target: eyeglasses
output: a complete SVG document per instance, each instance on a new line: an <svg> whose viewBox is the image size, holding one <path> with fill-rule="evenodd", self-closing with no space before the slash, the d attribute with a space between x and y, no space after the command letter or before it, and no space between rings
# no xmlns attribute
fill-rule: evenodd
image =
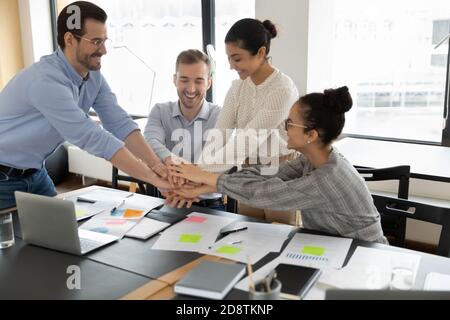
<svg viewBox="0 0 450 320"><path fill-rule="evenodd" d="M293 122L289 119L286 119L285 122L285 130L288 131L289 127L298 127L308 129L308 127L303 125L292 123Z"/></svg>
<svg viewBox="0 0 450 320"><path fill-rule="evenodd" d="M73 35L77 38L82 39L91 43L97 47L98 48L99 48L103 45L107 46L108 45L109 45L111 41L112 40L107 38L103 39L90 39L74 34Z"/></svg>

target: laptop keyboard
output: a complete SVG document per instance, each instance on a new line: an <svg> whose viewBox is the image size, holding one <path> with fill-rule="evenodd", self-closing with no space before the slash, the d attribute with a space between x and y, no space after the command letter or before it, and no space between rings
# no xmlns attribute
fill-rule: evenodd
<svg viewBox="0 0 450 320"><path fill-rule="evenodd" d="M80 241L81 250L82 252L86 252L94 249L102 245L102 243L100 242L87 239L82 238Z"/></svg>

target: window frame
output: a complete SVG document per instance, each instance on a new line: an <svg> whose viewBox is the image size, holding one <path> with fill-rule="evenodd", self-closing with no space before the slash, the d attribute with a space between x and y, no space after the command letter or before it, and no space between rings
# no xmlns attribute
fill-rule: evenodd
<svg viewBox="0 0 450 320"><path fill-rule="evenodd" d="M202 28L202 43L204 52L206 52L206 46L211 43L215 48L215 0L201 0ZM57 39L57 18L58 14L57 9L57 0L49 0L50 6L53 46L54 51L58 48ZM211 86L207 93L206 99L213 102L213 86ZM145 116L132 116L133 119L145 118ZM96 114L93 110L88 113L93 116L96 116Z"/></svg>

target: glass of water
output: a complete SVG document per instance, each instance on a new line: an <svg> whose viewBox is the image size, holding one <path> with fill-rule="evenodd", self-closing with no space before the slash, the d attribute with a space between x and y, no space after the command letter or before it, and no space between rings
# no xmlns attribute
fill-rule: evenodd
<svg viewBox="0 0 450 320"><path fill-rule="evenodd" d="M15 241L14 237L13 224L12 215L9 211L8 213L0 213L0 249L8 248L14 245Z"/></svg>

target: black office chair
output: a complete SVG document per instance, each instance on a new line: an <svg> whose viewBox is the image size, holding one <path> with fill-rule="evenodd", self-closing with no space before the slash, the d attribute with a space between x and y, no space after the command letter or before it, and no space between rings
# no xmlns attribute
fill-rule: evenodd
<svg viewBox="0 0 450 320"><path fill-rule="evenodd" d="M228 196L225 197L227 197L226 204L226 210L227 212L238 213L238 204L237 200L234 199Z"/></svg>
<svg viewBox="0 0 450 320"><path fill-rule="evenodd" d="M442 226L440 237L436 254L447 257L450 257L450 208L446 208L400 199L377 195L373 195L374 203L378 211L388 216L408 218L431 223L437 224Z"/></svg>
<svg viewBox="0 0 450 320"><path fill-rule="evenodd" d="M134 183L138 183L137 184L139 188L139 193L141 193L150 196L162 198L162 196L158 189L154 186L141 180L125 175L120 175L117 168L113 166L112 173L112 187L116 189L118 189L118 181L120 180Z"/></svg>
<svg viewBox="0 0 450 320"><path fill-rule="evenodd" d="M397 180L399 181L398 186L398 198L404 199L408 199L409 189L410 166L404 165L405 166L400 166L376 169L360 167L355 167L357 170L363 177L367 181L374 181ZM383 231L385 235L390 238L390 243L396 246L403 247L405 246L406 225L406 218L401 216L387 216L380 212Z"/></svg>

